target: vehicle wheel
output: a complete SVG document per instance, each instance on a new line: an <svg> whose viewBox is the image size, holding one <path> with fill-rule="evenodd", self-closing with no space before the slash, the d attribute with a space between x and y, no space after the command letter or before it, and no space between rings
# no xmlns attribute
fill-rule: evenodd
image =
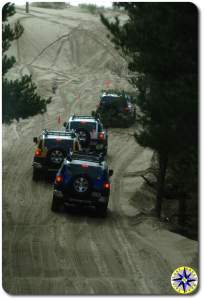
<svg viewBox="0 0 204 300"><path fill-rule="evenodd" d="M63 150L59 149L53 149L49 154L49 159L52 164L58 166L56 165L61 165L61 164L63 161L66 155Z"/></svg>
<svg viewBox="0 0 204 300"><path fill-rule="evenodd" d="M80 175L74 178L72 186L73 192L79 195L83 196L89 194L90 190L90 183L88 177L84 175Z"/></svg>
<svg viewBox="0 0 204 300"><path fill-rule="evenodd" d="M60 210L61 210L63 206L63 202L62 199L56 198L58 197L53 196L52 204L51 209L53 212L60 212Z"/></svg>
<svg viewBox="0 0 204 300"><path fill-rule="evenodd" d="M97 207L97 214L102 217L105 217L107 214L108 203L104 203L106 204L101 204L98 206Z"/></svg>
<svg viewBox="0 0 204 300"><path fill-rule="evenodd" d="M37 171L34 167L33 169L33 173L32 177L33 181L38 181L40 178L40 173L38 169Z"/></svg>
<svg viewBox="0 0 204 300"><path fill-rule="evenodd" d="M78 138L81 145L86 147L90 144L90 136L89 132L83 129L79 129L75 132L77 132Z"/></svg>

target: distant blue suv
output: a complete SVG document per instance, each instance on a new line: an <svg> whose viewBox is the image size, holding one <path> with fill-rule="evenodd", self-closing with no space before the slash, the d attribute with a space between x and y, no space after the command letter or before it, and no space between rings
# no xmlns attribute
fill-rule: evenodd
<svg viewBox="0 0 204 300"><path fill-rule="evenodd" d="M104 160L102 156L98 155L85 154L81 153L76 153L64 160L57 174L55 179L53 197L51 210L55 212L59 212L61 208L65 205L71 205L94 206L99 214L105 215L107 210L110 193L110 178L113 174L113 170L109 170L107 164Z"/></svg>

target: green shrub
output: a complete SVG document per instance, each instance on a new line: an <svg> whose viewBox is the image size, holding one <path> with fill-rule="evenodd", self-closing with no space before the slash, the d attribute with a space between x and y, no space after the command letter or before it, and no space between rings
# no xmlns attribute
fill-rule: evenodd
<svg viewBox="0 0 204 300"><path fill-rule="evenodd" d="M69 5L65 2L33 2L32 1L31 6L44 8L59 9L63 9L67 7Z"/></svg>
<svg viewBox="0 0 204 300"><path fill-rule="evenodd" d="M39 113L42 113L46 112L46 105L51 102L51 98L45 99L38 95L36 92L37 87L32 81L31 76L25 75L19 80L10 81L6 79L3 79L2 100L2 121L7 123L11 121L9 120L15 119L19 120L19 118L24 118L35 115Z"/></svg>
<svg viewBox="0 0 204 300"><path fill-rule="evenodd" d="M6 52L10 47L12 41L17 39L21 36L23 32L23 28L20 22L16 22L12 28L7 22L9 17L15 14L15 5L10 3L6 3L3 7L2 12L2 54L3 52L2 61L2 73L3 77L2 82L2 121L9 123L13 119L25 118L40 113L44 113L46 110L46 105L51 102L51 98L47 99L44 99L36 93L37 86L32 82L32 77L26 75L17 80L12 81L7 79L5 75L8 71L8 70L12 68L16 61L15 56L7 57Z"/></svg>
<svg viewBox="0 0 204 300"><path fill-rule="evenodd" d="M99 14L103 12L104 12L105 8L102 6L100 6L100 7L94 4L82 4L84 3L78 5L79 7L80 8L92 14Z"/></svg>

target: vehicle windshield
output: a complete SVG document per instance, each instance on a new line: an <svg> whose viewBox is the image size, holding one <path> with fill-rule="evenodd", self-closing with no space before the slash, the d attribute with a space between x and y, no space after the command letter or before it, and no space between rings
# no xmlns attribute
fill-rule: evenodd
<svg viewBox="0 0 204 300"><path fill-rule="evenodd" d="M96 123L94 122L89 122L85 120L81 121L72 121L70 124L70 130L83 129L85 129L89 131L90 132L96 130Z"/></svg>
<svg viewBox="0 0 204 300"><path fill-rule="evenodd" d="M102 105L111 106L126 106L127 102L126 99L119 96L118 97L108 96L104 96L103 98L102 96L101 103Z"/></svg>
<svg viewBox="0 0 204 300"><path fill-rule="evenodd" d="M100 176L100 177L102 176L104 171L100 168L93 166L87 165L86 162L82 162L81 164L70 164L68 167L68 168L74 176L80 174L86 174L90 176L90 177L94 179Z"/></svg>
<svg viewBox="0 0 204 300"><path fill-rule="evenodd" d="M106 104L107 103L108 104L112 102L119 101L120 97L106 96L104 96L103 98L102 96L101 103Z"/></svg>

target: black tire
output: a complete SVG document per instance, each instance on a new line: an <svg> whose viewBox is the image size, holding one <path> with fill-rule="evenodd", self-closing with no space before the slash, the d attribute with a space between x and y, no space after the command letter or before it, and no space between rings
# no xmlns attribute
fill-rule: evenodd
<svg viewBox="0 0 204 300"><path fill-rule="evenodd" d="M63 201L61 200L63 199L58 198L55 196L53 196L51 210L54 212L60 212L64 205Z"/></svg>
<svg viewBox="0 0 204 300"><path fill-rule="evenodd" d="M79 174L81 175L78 175L73 178L72 187L72 193L79 196L83 198L85 196L89 195L91 191L91 186L90 182L89 177L83 174Z"/></svg>
<svg viewBox="0 0 204 300"><path fill-rule="evenodd" d="M54 166L59 166L61 165L63 161L66 156L66 154L64 150L59 148L53 148L55 149L51 149L48 154L48 159L50 164Z"/></svg>
<svg viewBox="0 0 204 300"><path fill-rule="evenodd" d="M34 168L33 167L33 171L32 180L34 181L38 181L40 178L40 174L39 170L38 170Z"/></svg>

